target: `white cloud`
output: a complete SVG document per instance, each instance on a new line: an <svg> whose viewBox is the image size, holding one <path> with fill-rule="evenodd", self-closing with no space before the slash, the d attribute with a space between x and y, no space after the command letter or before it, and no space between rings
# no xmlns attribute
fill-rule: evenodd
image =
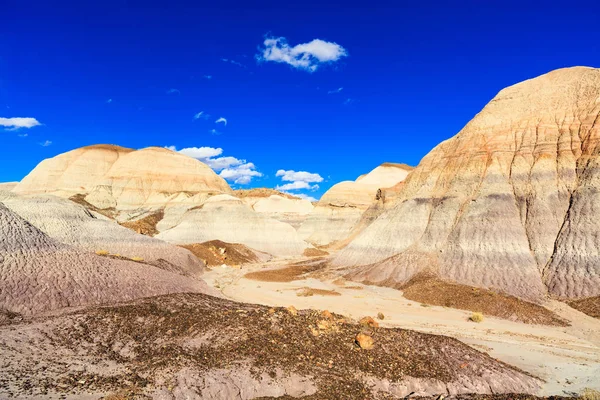
<svg viewBox="0 0 600 400"><path fill-rule="evenodd" d="M351 98L347 98L344 102L343 104L345 105L349 105L353 103L354 103L355 100Z"/></svg>
<svg viewBox="0 0 600 400"><path fill-rule="evenodd" d="M166 91L167 94L181 94L180 90L173 88L170 89Z"/></svg>
<svg viewBox="0 0 600 400"><path fill-rule="evenodd" d="M218 118L215 122L215 123L219 124L217 123L223 123L225 127L227 124L227 119L223 117Z"/></svg>
<svg viewBox="0 0 600 400"><path fill-rule="evenodd" d="M193 118L195 120L202 118L203 119L208 119L210 116L207 114L203 112L205 111L201 111L197 113L196 113Z"/></svg>
<svg viewBox="0 0 600 400"><path fill-rule="evenodd" d="M227 180L233 180L237 184L248 184L253 177L261 177L263 174L255 170L255 165L252 163L246 163L233 168L227 168L222 170L219 175Z"/></svg>
<svg viewBox="0 0 600 400"><path fill-rule="evenodd" d="M4 127L8 130L17 130L22 128L26 128L28 129L33 127L42 125L37 119L33 118L25 118L21 117L9 118L0 118L0 127Z"/></svg>
<svg viewBox="0 0 600 400"><path fill-rule="evenodd" d="M202 147L195 147L185 148L178 151L175 146L167 146L166 148L170 150L176 151L187 156L201 160L210 158L218 156L223 152L222 148Z"/></svg>
<svg viewBox="0 0 600 400"><path fill-rule="evenodd" d="M209 80L212 79L212 75L204 75L204 78Z"/></svg>
<svg viewBox="0 0 600 400"><path fill-rule="evenodd" d="M46 142L39 143L41 146L46 147L50 146L52 143L52 141L48 140L44 141Z"/></svg>
<svg viewBox="0 0 600 400"><path fill-rule="evenodd" d="M221 135L222 132L219 131L215 129L211 129L209 132L210 134L215 135Z"/></svg>
<svg viewBox="0 0 600 400"><path fill-rule="evenodd" d="M338 89L328 91L328 94L333 94L340 93L343 89L343 87L339 87Z"/></svg>
<svg viewBox="0 0 600 400"><path fill-rule="evenodd" d="M276 190L286 191L291 190L300 190L302 189L317 190L319 189L319 185L315 184L316 185L310 185L309 183L302 181L296 181L294 182L285 184L277 186L276 185Z"/></svg>
<svg viewBox="0 0 600 400"><path fill-rule="evenodd" d="M217 171L221 171L221 170L241 165L247 162L234 157L228 156L226 157L213 158L205 159L201 160L213 169Z"/></svg>
<svg viewBox="0 0 600 400"><path fill-rule="evenodd" d="M107 100L106 103L109 104L113 102L113 99L111 98Z"/></svg>
<svg viewBox="0 0 600 400"><path fill-rule="evenodd" d="M275 175L282 178L280 179L285 182L290 182L275 187L276 190L284 191L299 190L309 190L314 191L319 189L318 182L322 182L323 178L318 174L304 171L284 170L278 170Z"/></svg>
<svg viewBox="0 0 600 400"><path fill-rule="evenodd" d="M343 57L348 56L347 51L341 46L336 43L315 39L310 42L301 44L291 47L289 45L284 37L275 38L271 37L264 40L264 47L256 57L258 61L270 61L288 64L295 68L312 72L316 71L321 64L336 62Z"/></svg>
<svg viewBox="0 0 600 400"><path fill-rule="evenodd" d="M221 157L216 157L222 154L223 150L221 148L203 147L194 147L177 150L176 146L166 146L166 148L197 159L206 164L216 172L220 172L219 175L228 181L232 181L237 184L248 184L255 177L260 177L264 175L257 170L254 164L245 160L229 156Z"/></svg>
<svg viewBox="0 0 600 400"><path fill-rule="evenodd" d="M300 181L310 183L318 182L322 182L323 178L317 173L312 173L304 171L282 170L278 170L276 174L277 177L281 177L282 181Z"/></svg>

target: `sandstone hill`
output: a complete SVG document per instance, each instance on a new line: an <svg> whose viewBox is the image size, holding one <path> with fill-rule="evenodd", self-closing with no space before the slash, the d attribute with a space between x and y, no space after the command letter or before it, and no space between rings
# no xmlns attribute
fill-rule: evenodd
<svg viewBox="0 0 600 400"><path fill-rule="evenodd" d="M235 191L234 194L251 207L255 211L275 219L290 224L296 229L303 223L314 208L311 202L288 194L279 192L271 189L259 188L260 189L242 190Z"/></svg>
<svg viewBox="0 0 600 400"><path fill-rule="evenodd" d="M59 242L51 238L0 203L0 293L0 308L14 313L33 314L68 307L115 302L156 295L181 292L203 292L208 290L204 282L139 262L113 259L96 255Z"/></svg>
<svg viewBox="0 0 600 400"><path fill-rule="evenodd" d="M385 212L334 258L333 265L351 267L351 276L356 279L391 284L404 283L420 271L432 272L445 279L468 285L494 288L523 298L538 299L547 293L561 297L580 298L600 295L600 225L596 220L600 207L600 145L600 69L575 67L555 71L504 89L454 137L443 142L431 151L412 172L400 188L396 206Z"/></svg>
<svg viewBox="0 0 600 400"><path fill-rule="evenodd" d="M208 194L231 193L229 185L208 166L197 160L164 148L152 147L136 150L110 145L94 145L73 150L43 161L13 189L18 194L33 194L48 193L64 197L83 194L85 201L101 210L111 210L127 219L143 211L159 209L170 203L177 203L200 193Z"/></svg>
<svg viewBox="0 0 600 400"><path fill-rule="evenodd" d="M312 212L298 230L300 237L315 245L322 246L331 245L337 242L342 242L353 234L359 223L366 210L377 202L379 189L391 187L403 181L412 168L403 164L384 163L367 174L361 176L355 181L346 181L336 184L323 195Z"/></svg>
<svg viewBox="0 0 600 400"><path fill-rule="evenodd" d="M206 242L212 240L220 240L230 243L239 243L254 249L277 256L294 256L301 255L308 245L300 239L295 229L291 226L254 211L239 199L229 195L224 194L211 197L198 206L188 210L179 218L179 222L169 229L163 230L155 237L168 242L181 245Z"/></svg>

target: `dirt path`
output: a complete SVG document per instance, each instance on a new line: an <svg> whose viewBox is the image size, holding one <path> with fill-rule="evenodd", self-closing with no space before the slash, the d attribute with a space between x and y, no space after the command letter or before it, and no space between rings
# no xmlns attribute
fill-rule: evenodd
<svg viewBox="0 0 600 400"><path fill-rule="evenodd" d="M600 390L600 321L577 311L560 302L550 302L546 306L562 317L570 321L572 325L568 327L529 325L486 316L483 323L474 323L469 321L470 312L435 306L424 306L419 303L405 299L400 291L394 289L326 279L306 278L289 282L265 282L243 278L246 273L268 269L282 268L289 264L289 260L279 260L266 263L246 266L241 270L224 267L215 268L204 276L207 283L220 290L227 297L233 300L275 306L293 305L299 309L326 309L356 319L369 315L374 317L380 312L384 314L383 326L397 327L450 336L458 339L488 353L493 357L523 369L545 380L542 395L554 395L579 392L586 387ZM339 292L341 296L301 295L307 288Z"/></svg>

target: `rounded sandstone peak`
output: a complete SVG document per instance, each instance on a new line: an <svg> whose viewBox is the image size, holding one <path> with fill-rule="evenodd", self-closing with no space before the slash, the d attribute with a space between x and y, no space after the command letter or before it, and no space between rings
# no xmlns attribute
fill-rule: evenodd
<svg viewBox="0 0 600 400"><path fill-rule="evenodd" d="M219 176L209 167L198 160L165 148L150 147L139 150L134 150L112 145L101 144L79 148L43 161L14 188L14 192L27 194L50 193L64 197L82 194L86 196L86 201L100 208L112 207L118 211L125 210L162 207L172 201L202 193L232 193L231 189L225 180Z"/></svg>
<svg viewBox="0 0 600 400"><path fill-rule="evenodd" d="M503 89L455 136L439 144L424 158L398 189L396 206L382 214L334 258L333 265L354 267L353 278L400 285L422 271L432 272L445 279L473 286L492 288L520 297L538 300L548 293L563 297L586 297L600 294L600 226L593 219L600 207L600 155L597 150L600 138L600 68L573 67L557 70Z"/></svg>

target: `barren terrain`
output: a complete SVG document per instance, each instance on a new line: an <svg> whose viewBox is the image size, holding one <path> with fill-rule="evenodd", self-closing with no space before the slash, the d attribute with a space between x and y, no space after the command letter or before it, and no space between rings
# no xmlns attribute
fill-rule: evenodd
<svg viewBox="0 0 600 400"><path fill-rule="evenodd" d="M219 289L228 298L244 302L252 302L272 306L285 306L292 305L299 309L326 309L352 319L359 319L367 315L374 317L381 312L385 317L378 323L385 327L399 327L429 333L448 335L487 353L494 358L515 366L543 379L539 395L571 395L589 387L600 390L600 321L574 309L562 302L548 300L544 305L550 322L555 318L567 322L570 326L527 324L484 314L484 322L476 323L469 320L472 312L441 306L430 305L405 298L402 291L387 287L371 286L343 280L327 271L322 259L308 259L303 262L282 260L246 266L241 271L228 268L215 268L205 276L207 283ZM340 296L298 295L307 288L337 291Z"/></svg>

